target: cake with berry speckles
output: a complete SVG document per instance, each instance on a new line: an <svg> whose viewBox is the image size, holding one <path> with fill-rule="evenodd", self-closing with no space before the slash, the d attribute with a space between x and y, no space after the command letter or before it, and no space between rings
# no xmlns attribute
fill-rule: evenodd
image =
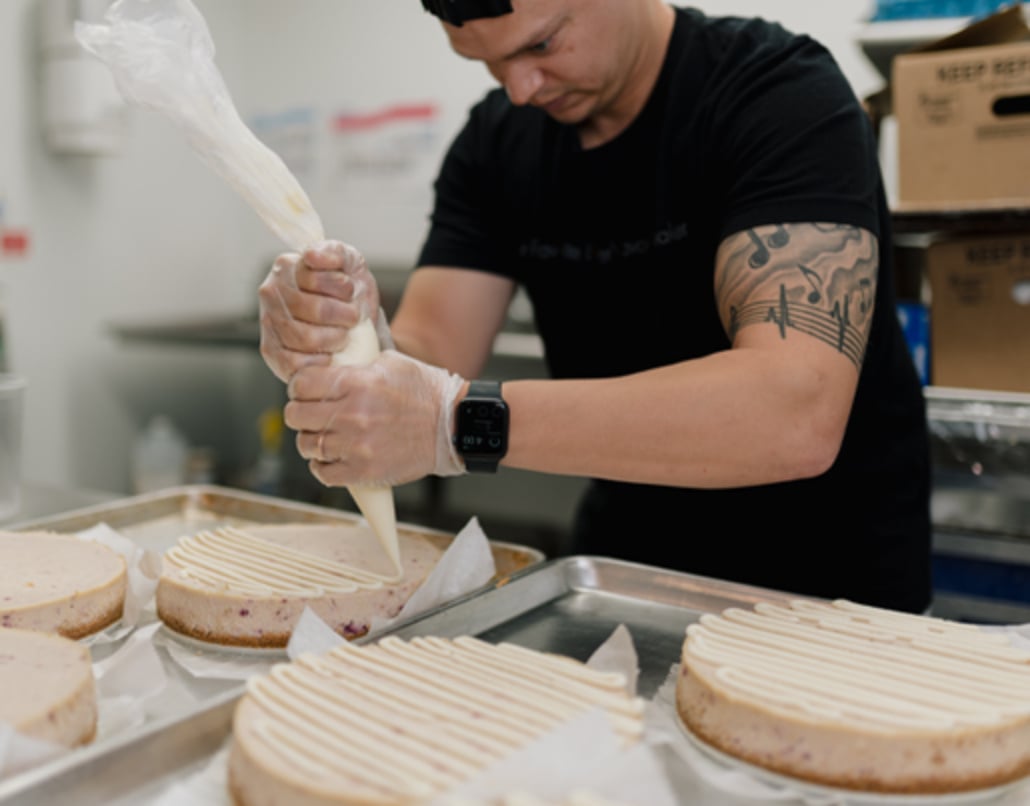
<svg viewBox="0 0 1030 806"><path fill-rule="evenodd" d="M156 596L158 616L175 632L216 644L251 647L285 647L305 607L309 607L344 638L352 639L367 633L373 619L395 617L442 556L442 549L422 535L400 532L401 572L396 571L371 529L363 525L335 524L282 524L219 529L188 536L165 554Z"/></svg>
<svg viewBox="0 0 1030 806"><path fill-rule="evenodd" d="M46 532L0 532L0 627L56 633L69 638L80 638L102 630L122 616L128 576L125 560L109 547L72 536Z"/></svg>
<svg viewBox="0 0 1030 806"><path fill-rule="evenodd" d="M1030 775L1030 653L1016 648L1003 633L985 631L978 626L877 609L842 600L833 602L794 601L788 606L757 604L753 610L731 609L719 615L706 615L687 628L676 692L677 710L692 734L728 755L781 774L839 788L885 793L930 794L971 791L1002 785Z"/></svg>
<svg viewBox="0 0 1030 806"><path fill-rule="evenodd" d="M364 646L346 643L322 655L309 653L251 679L235 710L228 771L230 791L237 806L398 806L447 800L433 800L575 717L600 708L625 746L636 744L643 735L644 700L630 695L625 675L595 670L574 659L508 644L492 644L468 636L452 639L421 637L406 641L391 636Z"/></svg>
<svg viewBox="0 0 1030 806"><path fill-rule="evenodd" d="M89 650L81 644L57 635L16 629L0 630L0 722L9 724L21 735L67 747L77 746L90 742L96 732L97 710L95 687Z"/></svg>

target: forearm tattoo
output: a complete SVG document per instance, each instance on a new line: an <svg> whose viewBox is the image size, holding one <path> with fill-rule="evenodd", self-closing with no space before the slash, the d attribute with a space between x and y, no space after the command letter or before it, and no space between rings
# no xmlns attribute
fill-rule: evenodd
<svg viewBox="0 0 1030 806"><path fill-rule="evenodd" d="M873 313L879 258L878 239L866 230L853 226L817 223L803 223L756 227L731 236L720 246L716 278L716 296L723 324L732 343L740 330L756 324L771 323L777 325L782 339L787 339L791 330L807 334L833 347L859 367L862 362Z"/></svg>

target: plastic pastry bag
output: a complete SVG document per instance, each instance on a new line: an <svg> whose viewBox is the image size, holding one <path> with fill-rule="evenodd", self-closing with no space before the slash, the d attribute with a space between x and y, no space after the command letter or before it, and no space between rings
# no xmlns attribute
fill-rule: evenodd
<svg viewBox="0 0 1030 806"><path fill-rule="evenodd" d="M76 37L86 50L107 64L122 95L128 101L160 112L179 128L198 155L221 176L249 203L269 228L292 249L300 252L324 240L323 224L305 192L281 159L255 136L239 116L215 62L215 47L204 18L189 0L116 0L106 13L103 24L76 23ZM393 491L388 487L350 487L350 493L399 571L400 567ZM381 350L372 320L365 318L351 332L347 347L333 358L334 364L361 365L372 362Z"/></svg>

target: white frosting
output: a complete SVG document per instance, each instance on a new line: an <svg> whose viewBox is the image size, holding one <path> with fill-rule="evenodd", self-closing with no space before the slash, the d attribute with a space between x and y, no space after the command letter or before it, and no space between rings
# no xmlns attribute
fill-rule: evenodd
<svg viewBox="0 0 1030 806"><path fill-rule="evenodd" d="M396 515L392 489L387 486L349 486L348 490L378 538L384 550L392 561L395 569L401 569L399 545L396 523ZM350 331L348 343L343 350L333 355L332 362L338 365L359 366L371 363L380 353L378 336L370 319L364 318Z"/></svg>
<svg viewBox="0 0 1030 806"><path fill-rule="evenodd" d="M177 545L166 553L166 559L178 568L183 575L218 588L246 595L266 596L273 595L315 597L331 593L350 593L360 590L373 590L401 580L402 573L383 575L257 538L236 527L223 527L180 539Z"/></svg>
<svg viewBox="0 0 1030 806"><path fill-rule="evenodd" d="M258 714L246 720L247 729L263 748L262 756L327 788L355 798L423 799L444 791L572 717L593 707L604 708L620 736L628 743L642 736L643 701L627 695L623 676L601 673L569 659L504 644L494 646L468 636L459 639L417 638L409 642L390 637L370 646L343 645L324 656L306 655L248 683L248 697Z"/></svg>
<svg viewBox="0 0 1030 806"><path fill-rule="evenodd" d="M758 699L777 709L803 713L826 721L887 731L900 728L938 729L995 724L1030 714L1030 653L1012 647L1004 636L979 630L975 626L882 610L843 601L828 603L797 601L786 607L759 603L754 610L730 609L719 616L706 615L688 628L684 656L685 665L710 665L721 686L750 700Z"/></svg>

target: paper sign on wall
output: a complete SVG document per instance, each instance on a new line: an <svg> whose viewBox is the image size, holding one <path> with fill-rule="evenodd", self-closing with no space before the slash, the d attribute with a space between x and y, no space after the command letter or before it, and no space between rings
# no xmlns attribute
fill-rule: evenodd
<svg viewBox="0 0 1030 806"><path fill-rule="evenodd" d="M297 176L313 176L317 171L316 143L317 118L316 111L310 107L296 107L258 114L251 118L250 127L258 138L282 159L290 171Z"/></svg>
<svg viewBox="0 0 1030 806"><path fill-rule="evenodd" d="M333 187L354 201L366 199L371 192L378 198L388 197L396 200L427 199L439 157L437 147L441 134L441 116L438 106L431 102L397 104L373 109L340 111L332 117L330 130L332 167L330 181Z"/></svg>

